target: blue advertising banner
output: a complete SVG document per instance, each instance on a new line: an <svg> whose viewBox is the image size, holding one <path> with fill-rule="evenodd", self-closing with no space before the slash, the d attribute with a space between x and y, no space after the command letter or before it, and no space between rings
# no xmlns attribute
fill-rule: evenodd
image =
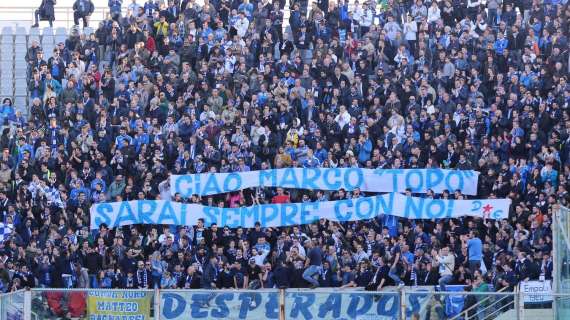
<svg viewBox="0 0 570 320"><path fill-rule="evenodd" d="M262 227L275 227L307 224L315 222L322 218L332 221L351 221L371 219L383 214L412 219L431 219L470 216L498 219L507 218L511 199L457 200L450 200L410 197L397 193L388 193L383 195L335 201L257 205L237 208L226 208L212 207L195 204L189 204L160 200L143 200L123 202L99 203L92 205L90 209L91 229L96 229L103 223L112 228L127 225L140 224L187 225L195 225L198 219L204 219L206 225L216 224L221 226L253 228L256 222L260 222Z"/></svg>
<svg viewBox="0 0 570 320"><path fill-rule="evenodd" d="M209 291L182 291L162 293L161 297L160 320L194 319L269 319L279 319L279 293L275 291L227 291L223 292ZM398 292L380 292L374 293L362 291L358 292L326 291L293 291L287 290L285 300L285 319L371 319L390 320L399 318L400 304L400 297ZM427 291L406 295L407 315L418 314L425 314L425 310L433 291Z"/></svg>
<svg viewBox="0 0 570 320"><path fill-rule="evenodd" d="M403 192L408 188L414 193L425 193L429 188L438 194L446 190L451 192L459 190L468 195L476 195L479 172L468 170L427 169L373 169L351 168L285 168L254 171L227 173L206 173L190 175L171 175L170 182L172 196L179 194L183 197L188 197L194 194L203 196L231 192L253 187L277 187L301 189L326 190L336 190L341 189L352 190L359 187L363 192Z"/></svg>

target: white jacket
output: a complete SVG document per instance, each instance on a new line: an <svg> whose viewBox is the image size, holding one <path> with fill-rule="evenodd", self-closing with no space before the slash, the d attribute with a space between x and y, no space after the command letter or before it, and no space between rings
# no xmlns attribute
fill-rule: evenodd
<svg viewBox="0 0 570 320"><path fill-rule="evenodd" d="M373 14L372 10L368 9L366 9L363 16L360 24L365 27L369 27L372 25L373 21Z"/></svg>
<svg viewBox="0 0 570 320"><path fill-rule="evenodd" d="M437 7L430 6L428 10L428 23L432 23L435 22L441 18L441 10L436 6Z"/></svg>
<svg viewBox="0 0 570 320"><path fill-rule="evenodd" d="M234 26L237 31L238 36L241 38L243 38L247 32L249 25L249 20L245 17L241 18L243 19L239 19L236 21Z"/></svg>
<svg viewBox="0 0 570 320"><path fill-rule="evenodd" d="M468 0L467 7L470 8L478 7L480 5L480 1L478 0Z"/></svg>
<svg viewBox="0 0 570 320"><path fill-rule="evenodd" d="M406 22L404 25L404 29L405 39L415 41L417 38L417 30L418 30L416 21L412 21L410 22Z"/></svg>

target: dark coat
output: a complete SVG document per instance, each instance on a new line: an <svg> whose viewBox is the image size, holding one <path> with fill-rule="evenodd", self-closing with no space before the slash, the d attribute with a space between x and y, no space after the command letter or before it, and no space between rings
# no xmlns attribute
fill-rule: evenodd
<svg viewBox="0 0 570 320"><path fill-rule="evenodd" d="M55 19L54 7L56 2L55 0L42 0L42 2L39 8L40 18L43 21L54 21Z"/></svg>
<svg viewBox="0 0 570 320"><path fill-rule="evenodd" d="M94 6L92 2L92 1L89 0L85 1L85 6L82 12L80 12L79 1L80 0L76 0L73 5L73 10L82 16L88 16L92 14L94 10Z"/></svg>

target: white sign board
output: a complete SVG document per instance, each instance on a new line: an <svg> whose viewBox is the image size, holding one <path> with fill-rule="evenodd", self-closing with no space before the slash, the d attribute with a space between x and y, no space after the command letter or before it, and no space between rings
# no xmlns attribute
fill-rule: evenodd
<svg viewBox="0 0 570 320"><path fill-rule="evenodd" d="M545 281L525 281L520 283L520 290L524 295L524 303L545 303L553 301L552 293L551 280Z"/></svg>

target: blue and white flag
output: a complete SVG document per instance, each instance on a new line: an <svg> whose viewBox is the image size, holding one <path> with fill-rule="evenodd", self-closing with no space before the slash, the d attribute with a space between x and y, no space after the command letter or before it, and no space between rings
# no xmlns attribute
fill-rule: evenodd
<svg viewBox="0 0 570 320"><path fill-rule="evenodd" d="M11 224L0 223L0 243L1 243L8 239L10 236L13 230L13 225Z"/></svg>

